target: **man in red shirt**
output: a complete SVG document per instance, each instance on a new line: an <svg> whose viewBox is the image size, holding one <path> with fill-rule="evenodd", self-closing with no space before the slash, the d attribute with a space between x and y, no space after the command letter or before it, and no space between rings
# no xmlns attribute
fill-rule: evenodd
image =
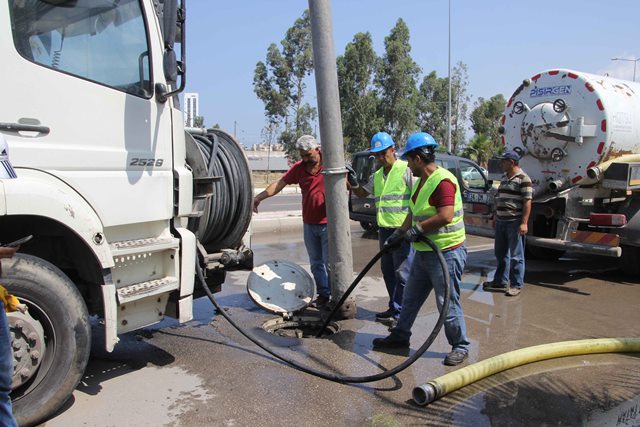
<svg viewBox="0 0 640 427"><path fill-rule="evenodd" d="M279 193L288 184L299 184L302 194L302 211L304 227L304 241L309 257L312 273L315 279L318 296L315 301L316 308L329 304L331 294L328 271L328 234L325 199L324 176L322 172L322 158L319 145L313 136L303 135L297 140L296 145L302 160L296 163L276 182L272 183L263 191L254 197L253 210L257 213L260 202Z"/></svg>

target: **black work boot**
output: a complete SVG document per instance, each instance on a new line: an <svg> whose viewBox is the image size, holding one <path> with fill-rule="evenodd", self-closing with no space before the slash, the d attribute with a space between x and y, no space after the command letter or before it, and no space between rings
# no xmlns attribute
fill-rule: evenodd
<svg viewBox="0 0 640 427"><path fill-rule="evenodd" d="M388 308L386 311L378 313L375 314L376 319L385 319L393 317L396 313L396 310L393 308Z"/></svg>
<svg viewBox="0 0 640 427"><path fill-rule="evenodd" d="M508 284L496 283L492 281L487 281L482 284L483 291L498 291L503 292L507 290L508 288Z"/></svg>
<svg viewBox="0 0 640 427"><path fill-rule="evenodd" d="M408 339L402 338L392 332L390 335L384 338L377 338L373 340L373 348L408 348L410 343Z"/></svg>

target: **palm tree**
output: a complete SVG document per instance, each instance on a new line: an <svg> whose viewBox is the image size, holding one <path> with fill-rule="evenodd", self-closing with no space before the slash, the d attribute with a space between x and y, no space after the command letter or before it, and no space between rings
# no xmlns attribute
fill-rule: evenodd
<svg viewBox="0 0 640 427"><path fill-rule="evenodd" d="M470 141L463 151L463 156L475 161L479 165L483 167L487 167L488 159L502 151L499 144L495 143L487 136L483 134L476 134Z"/></svg>

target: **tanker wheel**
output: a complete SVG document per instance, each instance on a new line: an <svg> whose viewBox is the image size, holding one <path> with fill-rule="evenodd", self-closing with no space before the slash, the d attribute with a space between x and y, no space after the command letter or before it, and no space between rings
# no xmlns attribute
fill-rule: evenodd
<svg viewBox="0 0 640 427"><path fill-rule="evenodd" d="M620 260L620 266L624 274L633 277L638 278L640 275L640 247L634 246L622 245L622 254Z"/></svg>
<svg viewBox="0 0 640 427"><path fill-rule="evenodd" d="M33 256L18 254L13 259L2 259L2 282L9 291L20 299L28 308L27 314L17 313L8 313L14 357L14 370L11 395L14 413L20 426L36 425L54 414L67 400L82 378L90 354L91 334L89 318L86 306L76 287L58 268L46 261Z"/></svg>
<svg viewBox="0 0 640 427"><path fill-rule="evenodd" d="M525 248L525 257L529 259L538 260L542 260L553 261L557 260L564 255L565 251L547 248L535 246L526 243Z"/></svg>

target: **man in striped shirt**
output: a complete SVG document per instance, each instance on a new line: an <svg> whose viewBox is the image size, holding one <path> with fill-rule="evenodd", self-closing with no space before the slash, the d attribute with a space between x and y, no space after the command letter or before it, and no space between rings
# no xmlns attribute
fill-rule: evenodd
<svg viewBox="0 0 640 427"><path fill-rule="evenodd" d="M495 245L494 252L497 259L497 267L493 281L483 283L483 289L491 291L504 291L507 296L517 296L521 291L524 280L525 265L524 252L525 237L528 231L528 221L531 209L532 191L532 183L530 178L519 166L520 157L516 151L506 151L501 158L501 165L504 172L495 199L496 210Z"/></svg>

